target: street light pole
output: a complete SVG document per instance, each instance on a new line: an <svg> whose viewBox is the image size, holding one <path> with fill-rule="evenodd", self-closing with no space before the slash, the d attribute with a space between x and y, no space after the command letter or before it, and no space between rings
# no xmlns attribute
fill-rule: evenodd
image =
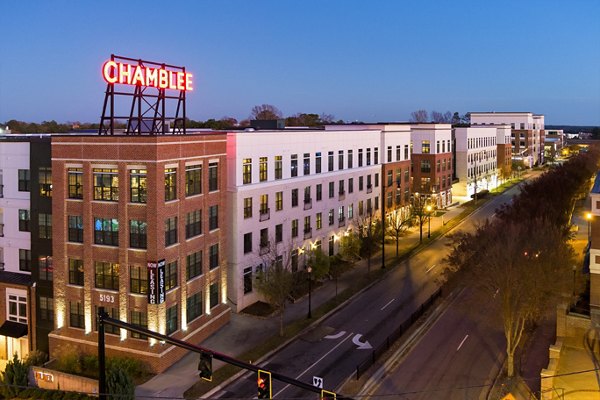
<svg viewBox="0 0 600 400"><path fill-rule="evenodd" d="M587 212L585 216L585 218L587 221L587 225L588 243L591 239L591 226L592 214L589 212Z"/></svg>
<svg viewBox="0 0 600 400"><path fill-rule="evenodd" d="M431 213L432 209L431 205L427 205L426 208L428 216L428 240L431 236L431 228L430 230L431 224Z"/></svg>
<svg viewBox="0 0 600 400"><path fill-rule="evenodd" d="M311 291L312 293L311 276L312 268L310 265L307 267L308 277L308 287L309 291L308 296L308 312L307 319L311 319L312 318L311 305Z"/></svg>

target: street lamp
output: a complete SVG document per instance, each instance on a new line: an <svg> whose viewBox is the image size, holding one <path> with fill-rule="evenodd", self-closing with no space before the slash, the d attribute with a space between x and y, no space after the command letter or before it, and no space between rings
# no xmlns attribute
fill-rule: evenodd
<svg viewBox="0 0 600 400"><path fill-rule="evenodd" d="M308 290L309 288L308 297L308 313L307 318L310 319L312 318L311 305L311 294L312 290L311 279L312 268L309 264L307 267L308 277Z"/></svg>
<svg viewBox="0 0 600 400"><path fill-rule="evenodd" d="M588 232L587 230L588 237L588 241L590 241L591 237L591 224L592 216L591 212L587 212L585 216L586 221L587 219L587 224Z"/></svg>
<svg viewBox="0 0 600 400"><path fill-rule="evenodd" d="M430 238L430 232L431 220L431 216L432 206L427 204L426 209L428 216L428 238Z"/></svg>

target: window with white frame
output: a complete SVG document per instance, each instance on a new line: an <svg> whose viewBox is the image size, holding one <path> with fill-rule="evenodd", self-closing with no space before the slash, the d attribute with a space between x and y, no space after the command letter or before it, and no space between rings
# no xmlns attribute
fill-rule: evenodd
<svg viewBox="0 0 600 400"><path fill-rule="evenodd" d="M6 289L7 303L8 304L7 311L7 319L15 322L27 324L27 300L25 291L14 290Z"/></svg>

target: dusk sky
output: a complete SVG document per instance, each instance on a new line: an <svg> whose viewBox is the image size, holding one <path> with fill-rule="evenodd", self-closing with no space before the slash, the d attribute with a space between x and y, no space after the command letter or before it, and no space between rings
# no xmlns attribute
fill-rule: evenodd
<svg viewBox="0 0 600 400"><path fill-rule="evenodd" d="M347 121L406 121L415 109L446 111L529 111L546 115L546 124L600 125L600 0L539 1L375 1L283 1L44 1L0 0L0 123L13 119L34 122L45 120L99 122L106 85L101 77L101 65L113 54L181 65L194 74L195 86L187 101L188 117L197 120L230 116L240 120L248 117L252 106L265 103L276 105L286 116L298 113L326 113Z"/></svg>

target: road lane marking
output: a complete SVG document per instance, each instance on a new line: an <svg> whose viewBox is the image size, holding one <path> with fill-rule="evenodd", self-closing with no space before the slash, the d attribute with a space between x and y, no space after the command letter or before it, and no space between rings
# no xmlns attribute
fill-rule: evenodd
<svg viewBox="0 0 600 400"><path fill-rule="evenodd" d="M467 334L463 339L459 345L456 351L459 351L462 346L468 337L469 335Z"/></svg>
<svg viewBox="0 0 600 400"><path fill-rule="evenodd" d="M436 267L436 264L433 265L425 271L427 272L425 273L429 273L432 269Z"/></svg>
<svg viewBox="0 0 600 400"><path fill-rule="evenodd" d="M367 340L364 343L360 341L362 334L356 334L353 338L353 345L354 343L357 347L357 349L361 350L365 349L366 350L373 348Z"/></svg>
<svg viewBox="0 0 600 400"><path fill-rule="evenodd" d="M295 379L299 380L300 378L312 368L326 357L335 350L346 341L352 337L354 333L350 333L346 338L341 341L329 351L299 374ZM276 396L280 394L288 388L292 384L287 384L287 385L283 387L280 391L274 394L274 396Z"/></svg>
<svg viewBox="0 0 600 400"><path fill-rule="evenodd" d="M346 331L342 331L337 334L333 335L328 335L323 338L325 339L338 339L346 333Z"/></svg>
<svg viewBox="0 0 600 400"><path fill-rule="evenodd" d="M380 309L382 311L387 307L393 302L396 300L394 299L391 300Z"/></svg>

